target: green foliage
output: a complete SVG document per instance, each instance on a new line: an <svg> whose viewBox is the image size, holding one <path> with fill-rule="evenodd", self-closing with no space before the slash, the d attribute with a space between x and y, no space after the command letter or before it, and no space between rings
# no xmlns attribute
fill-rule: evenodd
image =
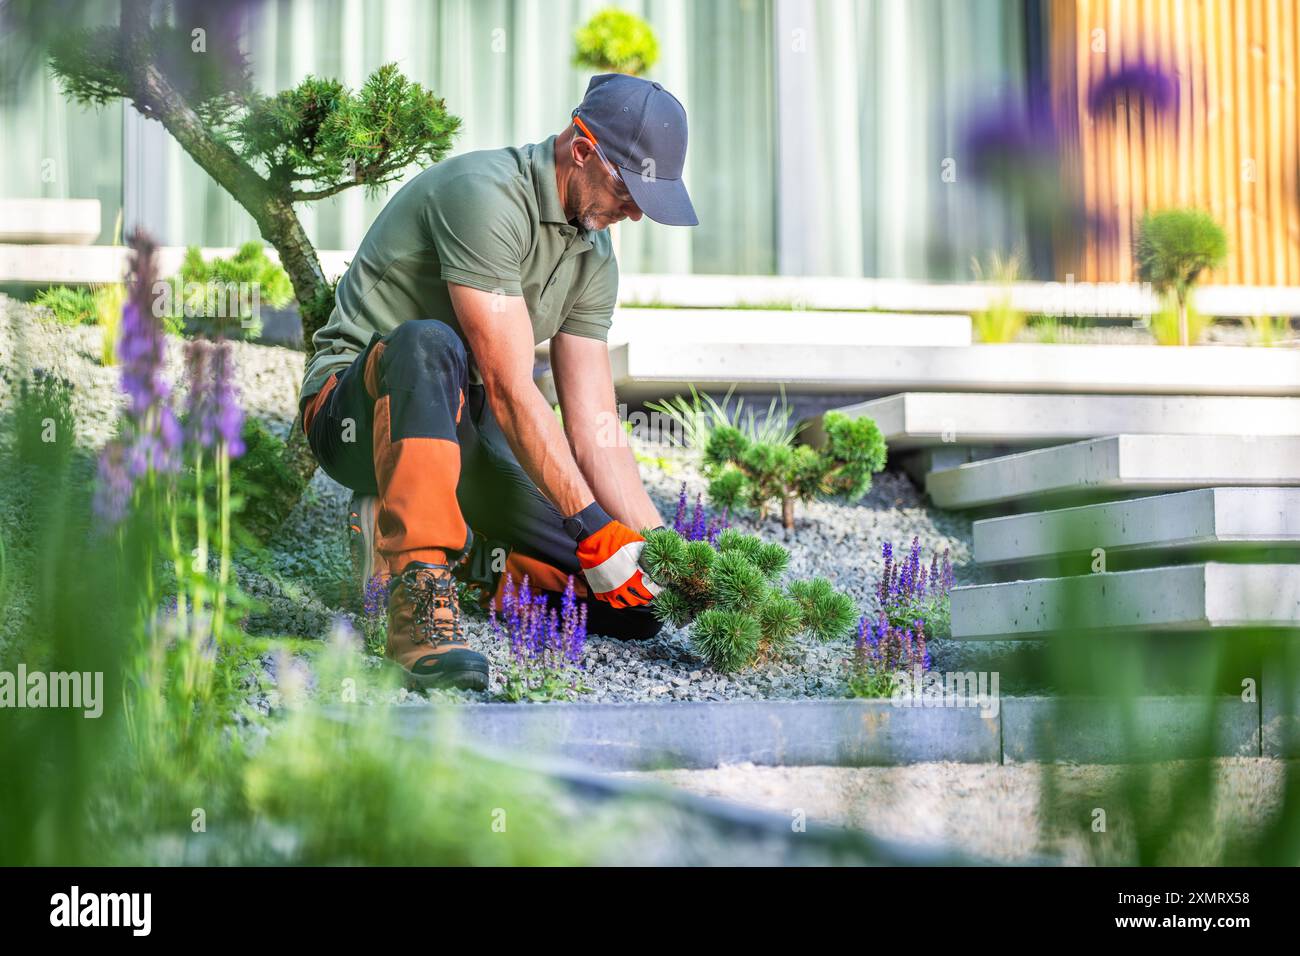
<svg viewBox="0 0 1300 956"><path fill-rule="evenodd" d="M1250 317L1243 322L1250 334L1251 344L1263 347L1272 347L1287 339L1292 330L1290 316L1264 316L1260 315Z"/></svg>
<svg viewBox="0 0 1300 956"><path fill-rule="evenodd" d="M702 395L691 385L689 399L680 395L668 400L647 402L646 408L672 420L682 433L682 445L702 451L707 448L714 428L731 425L752 443L791 444L801 426L791 423L793 409L787 404L783 385L779 396L772 398L766 411L760 419L752 406L746 407L743 397L737 398L734 408L731 403L735 386L728 390L720 403L707 393ZM700 462L707 477L712 473L707 459Z"/></svg>
<svg viewBox="0 0 1300 956"><path fill-rule="evenodd" d="M96 323L98 315L93 291L85 287L74 287L60 285L47 288L38 293L34 301L36 305L49 309L56 321L66 326L91 325Z"/></svg>
<svg viewBox="0 0 1300 956"><path fill-rule="evenodd" d="M790 554L781 546L729 528L718 536L716 549L706 541L687 542L670 529L649 530L640 563L663 588L651 606L659 618L675 627L690 626L693 649L711 666L722 671L735 671L786 651L791 638L804 631L826 641L841 635L846 606L849 625L855 619L856 609L850 596L834 590L823 579L793 584L784 593L778 580L788 563Z"/></svg>
<svg viewBox="0 0 1300 956"><path fill-rule="evenodd" d="M859 612L851 597L842 592L836 591L829 581L821 576L806 580L792 582L788 589L789 595L800 609L805 627L816 639L826 642L843 637L855 625Z"/></svg>
<svg viewBox="0 0 1300 956"><path fill-rule="evenodd" d="M714 607L701 612L696 619L692 631L692 640L697 652L715 668L728 673L739 670L755 661L759 655L763 636L760 623L754 616L743 611Z"/></svg>
<svg viewBox="0 0 1300 956"><path fill-rule="evenodd" d="M1157 344L1162 345L1182 345L1179 321L1180 313L1176 298L1171 292L1161 296L1161 308L1150 316L1149 329ZM1212 317L1203 314L1189 302L1184 307L1188 330L1188 345L1195 344L1202 340L1206 332L1213 323Z"/></svg>
<svg viewBox="0 0 1300 956"><path fill-rule="evenodd" d="M615 8L608 8L595 13L587 23L575 31L576 52L573 61L575 66L599 73L616 72L640 76L653 67L659 56L658 43L652 28L646 21L631 13Z"/></svg>
<svg viewBox="0 0 1300 956"><path fill-rule="evenodd" d="M855 502L870 489L872 475L884 468L887 447L876 423L868 418L851 418L839 412L827 412L822 421L827 438L823 449L753 441L732 424L713 427L703 453L706 470L713 474L708 491L713 505L735 510L748 506L763 518L774 504L780 506L784 528L793 528L795 503L825 496Z"/></svg>
<svg viewBox="0 0 1300 956"><path fill-rule="evenodd" d="M289 276L281 266L269 258L260 242L249 241L238 248L230 258L215 257L205 261L199 246L188 247L179 272L172 280L172 308L166 316L175 326L183 326L183 317L193 317L216 321L224 333L259 334L258 313L261 307L282 308L293 300L294 292Z"/></svg>
<svg viewBox="0 0 1300 956"><path fill-rule="evenodd" d="M20 460L35 466L44 473L57 472L66 464L75 446L75 416L72 406L72 386L63 380L38 371L32 380L24 379L20 382L12 420L15 441L14 448Z"/></svg>
<svg viewBox="0 0 1300 956"><path fill-rule="evenodd" d="M238 521L241 527L262 542L268 541L284 516L278 502L288 496L295 502L305 489L307 482L288 462L284 443L259 420L248 416L244 423L242 433L246 448L245 454L231 463L231 477L232 493L239 502Z"/></svg>
<svg viewBox="0 0 1300 956"><path fill-rule="evenodd" d="M1227 254L1227 242L1225 233L1209 214L1197 209L1172 209L1145 213L1142 218L1134 251L1140 280L1151 283L1157 293L1174 293L1179 303L1185 302L1188 292L1202 272L1221 265Z"/></svg>
<svg viewBox="0 0 1300 956"><path fill-rule="evenodd" d="M366 79L359 91L351 92L338 81L309 76L296 87L271 96L249 95L244 109L229 118L229 132L244 158L266 168L270 182L282 186L293 184L294 201L322 198L360 183L373 195L381 185L397 180L404 169L417 162L431 164L440 161L449 150L462 121L447 112L445 101L402 75L394 62L381 66Z"/></svg>
<svg viewBox="0 0 1300 956"><path fill-rule="evenodd" d="M1012 305L1011 286L1020 279L1021 257L1019 250L1015 250L1006 257L996 253L991 254L989 266L986 270L977 259L972 259L972 269L977 280L983 281L987 272L988 280L1004 286L1004 292L991 300L987 309L974 312L972 316L973 330L977 339L984 343L1005 343L1014 341L1027 323L1027 315Z"/></svg>

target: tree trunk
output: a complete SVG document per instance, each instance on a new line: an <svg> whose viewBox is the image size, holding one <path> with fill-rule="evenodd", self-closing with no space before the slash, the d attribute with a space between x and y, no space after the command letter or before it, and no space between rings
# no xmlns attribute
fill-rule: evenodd
<svg viewBox="0 0 1300 956"><path fill-rule="evenodd" d="M794 530L794 513L795 499L791 496L783 496L782 505L782 523L784 528L788 531Z"/></svg>
<svg viewBox="0 0 1300 956"><path fill-rule="evenodd" d="M212 136L212 132L153 62L148 36L149 2L128 0L122 4L121 21L124 72L130 82L132 103L142 114L159 121L191 157L255 219L264 238L275 248L291 281L304 323L304 345L309 359L312 351L312 335L323 320L319 316L333 295L315 251L289 199L277 195L271 184L227 144ZM285 452L285 462L304 489L317 468L298 419L294 421ZM282 521L297 502L297 496L281 496L276 503Z"/></svg>
<svg viewBox="0 0 1300 956"><path fill-rule="evenodd" d="M1179 340L1181 345L1185 346L1189 345L1189 333L1187 307L1187 299L1183 296L1179 296L1178 302L1179 318Z"/></svg>

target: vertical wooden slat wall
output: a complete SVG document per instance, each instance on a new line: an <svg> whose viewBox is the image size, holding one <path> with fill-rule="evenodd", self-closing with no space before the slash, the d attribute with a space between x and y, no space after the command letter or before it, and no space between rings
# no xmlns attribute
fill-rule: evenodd
<svg viewBox="0 0 1300 956"><path fill-rule="evenodd" d="M1133 281L1131 245L1139 218L1145 210L1191 205L1206 210L1225 228L1229 243L1228 261L1206 281L1266 285L1300 284L1300 66L1300 14L1297 0L1051 0L1048 38L1053 101L1066 119L1064 176L1094 214L1115 219L1114 235L1058 236L1057 271L1083 281ZM1095 117L1087 108L1088 91L1107 73L1138 62L1156 65L1178 81L1178 109L1158 118L1143 106L1116 104Z"/></svg>

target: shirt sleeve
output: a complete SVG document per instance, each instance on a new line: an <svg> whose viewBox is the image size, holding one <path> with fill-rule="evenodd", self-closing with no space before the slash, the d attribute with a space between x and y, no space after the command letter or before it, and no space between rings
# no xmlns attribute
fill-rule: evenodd
<svg viewBox="0 0 1300 956"><path fill-rule="evenodd" d="M558 331L607 342L617 298L619 276L617 262L611 251L606 260L594 271L587 284L564 319Z"/></svg>
<svg viewBox="0 0 1300 956"><path fill-rule="evenodd" d="M502 183L486 177L461 175L449 180L430 204L428 220L431 237L440 262L440 279L484 291L516 296L522 295L521 268L526 242L527 214Z"/></svg>

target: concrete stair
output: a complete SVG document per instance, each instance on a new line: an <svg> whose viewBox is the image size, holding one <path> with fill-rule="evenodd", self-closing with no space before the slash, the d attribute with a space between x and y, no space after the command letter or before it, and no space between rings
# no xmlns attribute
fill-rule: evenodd
<svg viewBox="0 0 1300 956"><path fill-rule="evenodd" d="M892 451L941 448L945 454L972 446L1011 446L1040 447L1117 434L1300 435L1300 398L1285 397L1190 395L1022 394L970 392L905 392L837 409L851 417L867 416L875 420ZM819 416L805 427L804 441L819 446L824 436Z"/></svg>
<svg viewBox="0 0 1300 956"><path fill-rule="evenodd" d="M952 636L957 639L1049 639L1063 632L1147 633L1157 631L1223 631L1246 628L1294 632L1300 619L1300 564L1240 564L1210 562L1056 578L1043 578L955 588L952 593Z"/></svg>
<svg viewBox="0 0 1300 956"><path fill-rule="evenodd" d="M1064 502L1072 499L1115 497L1151 491L1171 491L1214 486L1300 486L1300 436L1182 435L1142 435L1124 434L993 458L928 473L926 489L934 503L943 508L968 509L1010 504L1024 500Z"/></svg>
<svg viewBox="0 0 1300 956"><path fill-rule="evenodd" d="M973 557L977 564L988 566L1091 555L1099 547L1107 555L1118 554L1157 558L1175 553L1231 554L1250 549L1296 549L1300 560L1300 488L1216 487L1107 503L978 520L973 523Z"/></svg>

